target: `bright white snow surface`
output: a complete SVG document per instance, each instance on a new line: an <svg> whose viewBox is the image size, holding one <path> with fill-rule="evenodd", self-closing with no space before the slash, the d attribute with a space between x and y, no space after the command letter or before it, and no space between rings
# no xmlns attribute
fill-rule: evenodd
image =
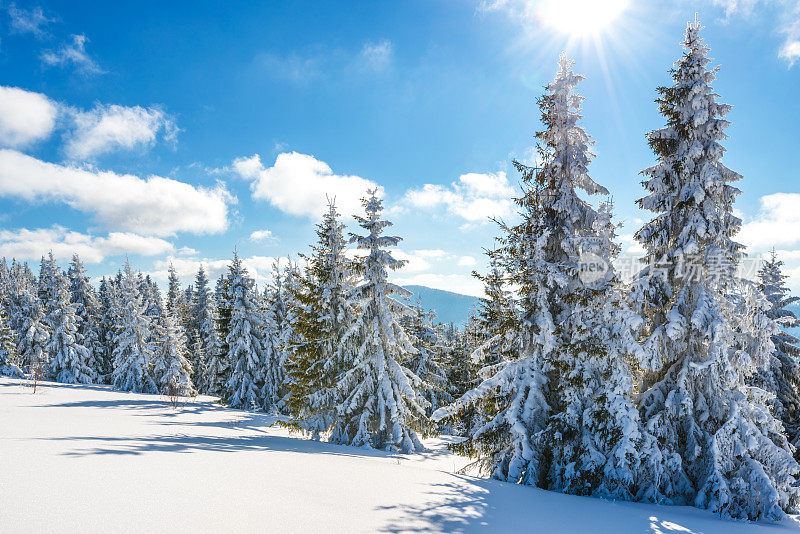
<svg viewBox="0 0 800 534"><path fill-rule="evenodd" d="M800 532L800 521L791 520L782 525L756 524L721 520L707 512L689 508L614 502L564 495L455 473L468 461L445 451L446 439L427 440L428 453L402 456L306 440L269 426L274 417L223 408L206 396L188 400L176 410L162 396L124 393L106 387L40 383L35 395L24 380L0 379L0 532L447 532L490 531L639 534Z"/></svg>

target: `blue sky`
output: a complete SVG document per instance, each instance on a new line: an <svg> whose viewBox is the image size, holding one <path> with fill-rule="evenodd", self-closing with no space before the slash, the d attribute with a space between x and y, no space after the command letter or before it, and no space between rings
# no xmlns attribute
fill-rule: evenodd
<svg viewBox="0 0 800 534"><path fill-rule="evenodd" d="M699 12L714 62L722 67L714 88L733 106L725 164L746 176L737 208L746 222L741 238L755 256L775 246L786 259L794 288L800 289L800 176L796 163L800 120L800 4L795 0L725 0L662 2L609 0L603 13L584 13L596 3L577 0L569 8L586 16L565 18L551 12L556 0L353 2L0 2L0 255L35 261L50 249L63 260L78 250L94 276L115 272L127 251L135 266L161 279L170 260L187 281L202 261L217 275L236 247L260 281L266 277L273 259L306 250L327 193L334 194L350 229L359 194L368 187L380 186L396 233L405 239L397 255L410 261L397 280L474 294L481 288L468 274L484 265L482 253L497 232L488 215L510 216L509 201L518 179L510 160L529 158L539 120L535 100L554 74L559 53L566 49L587 79L579 86L584 102L584 124L595 141L592 178L612 190L626 253L637 253L630 236L646 217L632 203L642 194L638 172L654 162L643 133L664 124L653 102L657 85L668 83L668 69L681 53L679 44L686 22Z"/></svg>

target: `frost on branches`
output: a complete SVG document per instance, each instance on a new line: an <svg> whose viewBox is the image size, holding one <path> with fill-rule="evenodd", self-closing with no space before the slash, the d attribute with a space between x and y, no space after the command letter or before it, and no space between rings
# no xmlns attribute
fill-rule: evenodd
<svg viewBox="0 0 800 534"><path fill-rule="evenodd" d="M112 384L121 390L148 393L155 393L159 390L152 374L153 358L153 348L150 342L152 326L152 320L146 315L137 277L133 272L129 262L126 262L123 274L119 283L117 299L118 310L116 312L118 322L114 339Z"/></svg>
<svg viewBox="0 0 800 534"><path fill-rule="evenodd" d="M384 248L396 246L401 238L382 235L391 222L381 219L382 203L372 190L363 201L366 217L356 216L359 225L368 233L364 236L353 235L351 241L369 254L361 260L362 281L350 292L359 307L358 317L343 338L343 347L349 348L341 355L345 369L333 387L315 394L313 401L323 405L337 405L337 429L330 439L338 443L387 450L397 450L405 453L424 450L417 433L427 433L430 424L424 413L426 402L415 390L424 388L422 381L402 364L415 351L410 339L397 320L398 315L409 313L407 307L391 297L392 294L407 294L405 290L387 281L387 269L399 269L404 262L393 258Z"/></svg>
<svg viewBox="0 0 800 534"><path fill-rule="evenodd" d="M667 120L667 126L648 135L650 145L658 157L658 163L642 172L647 195L638 201L639 206L658 214L635 234L645 249L647 266L635 281L631 297L648 322L648 337L645 344L647 375L639 407L647 431L656 438L660 454L650 458L641 498L694 505L736 518L779 520L798 503L794 475L799 469L778 423L764 405L766 397L762 390L745 385L746 376L768 364L774 347L768 336L772 329L763 312L761 298L733 275L743 247L732 239L742 222L732 214L733 202L740 191L730 184L742 177L721 163L729 105L719 103L711 85L718 70L708 68L707 48L700 37L701 26L697 21L688 25L684 42L685 53L672 71L673 86L659 88L658 107Z"/></svg>

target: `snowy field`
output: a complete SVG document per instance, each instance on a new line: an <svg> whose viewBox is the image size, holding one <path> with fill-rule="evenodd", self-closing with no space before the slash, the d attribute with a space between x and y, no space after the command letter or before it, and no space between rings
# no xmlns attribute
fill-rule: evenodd
<svg viewBox="0 0 800 534"><path fill-rule="evenodd" d="M640 534L715 534L800 532L800 520L779 525L755 524L720 520L708 512L688 508L612 502L559 494L456 474L467 461L446 451L444 439L429 440L430 453L400 456L297 439L282 429L268 427L273 417L222 408L206 397L192 399L176 410L162 396L122 393L103 386L78 386L50 383L40 384L35 395L23 381L0 378L0 532L452 532L491 531Z"/></svg>

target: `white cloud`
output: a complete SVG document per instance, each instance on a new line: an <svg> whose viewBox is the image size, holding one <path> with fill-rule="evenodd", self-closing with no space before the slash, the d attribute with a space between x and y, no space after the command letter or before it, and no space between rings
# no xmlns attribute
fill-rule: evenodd
<svg viewBox="0 0 800 534"><path fill-rule="evenodd" d="M477 261L474 257L470 256L461 256L458 261L458 265L461 266L475 266L477 263Z"/></svg>
<svg viewBox="0 0 800 534"><path fill-rule="evenodd" d="M11 147L22 147L46 138L54 131L58 111L57 106L43 94L27 91L19 88L0 86L0 146Z"/></svg>
<svg viewBox="0 0 800 534"><path fill-rule="evenodd" d="M754 250L762 251L776 247L795 245L800 243L800 193L775 193L760 198L760 211L752 220L745 223L736 239Z"/></svg>
<svg viewBox="0 0 800 534"><path fill-rule="evenodd" d="M441 249L419 249L413 251L414 254L421 257L426 258L437 260L443 259L452 256L449 253Z"/></svg>
<svg viewBox="0 0 800 534"><path fill-rule="evenodd" d="M17 7L15 3L10 3L7 9L9 15L11 28L13 32L21 34L31 34L38 38L42 38L46 36L46 26L55 21L45 16L43 10L38 6L30 10L21 9Z"/></svg>
<svg viewBox="0 0 800 534"><path fill-rule="evenodd" d="M183 246L185 247L182 247L177 250L177 254L183 256L194 256L198 254L197 250L190 247L189 247Z"/></svg>
<svg viewBox="0 0 800 534"><path fill-rule="evenodd" d="M360 62L367 68L377 71L382 71L387 69L391 62L393 50L392 43L386 39L376 43L369 42L364 44L359 55Z"/></svg>
<svg viewBox="0 0 800 534"><path fill-rule="evenodd" d="M221 184L214 188L202 188L167 178L152 175L146 179L127 174L123 175L108 171L90 170L45 162L14 150L2 149L0 153L0 197L18 197L29 202L62 202L78 210L89 213L109 229L161 236L172 235L178 232L189 232L198 234L223 232L228 226L228 204L234 201Z"/></svg>
<svg viewBox="0 0 800 534"><path fill-rule="evenodd" d="M258 154L250 157L238 158L233 163L233 170L242 178L251 181L252 198L266 200L275 207L288 214L307 217L313 220L318 220L326 210L327 197L335 198L338 211L347 217L354 213L361 213L361 199L368 189L378 188L381 196L382 190L375 182L353 175L335 175L329 165L309 155L293 152L279 154L273 166L265 169Z"/></svg>
<svg viewBox="0 0 800 534"><path fill-rule="evenodd" d="M58 226L50 228L38 229L0 230L0 256L22 260L37 260L43 255L52 251L56 259L70 259L75 252L87 263L100 263L108 256L132 254L149 256L163 254L174 249L172 244L160 238L143 236L131 233L113 232L104 237L98 237L77 232Z"/></svg>
<svg viewBox="0 0 800 534"><path fill-rule="evenodd" d="M258 230L250 233L249 239L254 242L258 242L265 241L270 243L274 243L279 240L273 234L270 230Z"/></svg>
<svg viewBox="0 0 800 534"><path fill-rule="evenodd" d="M43 63L49 66L54 66L65 67L70 66L85 74L101 74L103 71L96 62L86 51L85 46L88 40L85 35L71 35L71 42L63 44L58 50L46 50L40 56Z"/></svg>
<svg viewBox="0 0 800 534"><path fill-rule="evenodd" d="M171 264L184 283L191 283L194 279L201 264L206 274L213 284L220 276L228 272L228 268L232 260L231 258L216 259L212 258L197 259L171 255L163 259L154 262L154 269L148 273L158 280L165 282L168 277L168 269ZM285 265L287 260L278 258L263 256L251 256L242 259L243 266L247 269L249 275L261 284L270 282L272 267L277 261L281 261L281 265Z"/></svg>
<svg viewBox="0 0 800 534"><path fill-rule="evenodd" d="M158 108L145 108L138 106L128 107L117 105L98 105L94 109L84 112L79 111L73 112L75 129L67 139L65 148L67 155L74 159L84 159L119 149L130 149L153 146L159 133L167 141L174 141L178 131L171 117Z"/></svg>
<svg viewBox="0 0 800 534"><path fill-rule="evenodd" d="M773 0L713 0L713 4L724 8L726 20L736 16L746 17L752 14L755 8L760 4L766 6L774 6L778 11L773 18L779 22L777 30L785 36L783 42L778 51L778 55L781 59L785 60L790 68L800 59L800 0L785 0L777 2Z"/></svg>
<svg viewBox="0 0 800 534"><path fill-rule="evenodd" d="M504 172L486 174L472 173L461 175L457 181L448 186L433 184L426 184L420 189L407 190L402 203L421 209L435 209L441 207L446 207L448 213L462 218L469 222L482 222L487 220L491 217L503 217L511 214L513 207L512 197L515 193Z"/></svg>

